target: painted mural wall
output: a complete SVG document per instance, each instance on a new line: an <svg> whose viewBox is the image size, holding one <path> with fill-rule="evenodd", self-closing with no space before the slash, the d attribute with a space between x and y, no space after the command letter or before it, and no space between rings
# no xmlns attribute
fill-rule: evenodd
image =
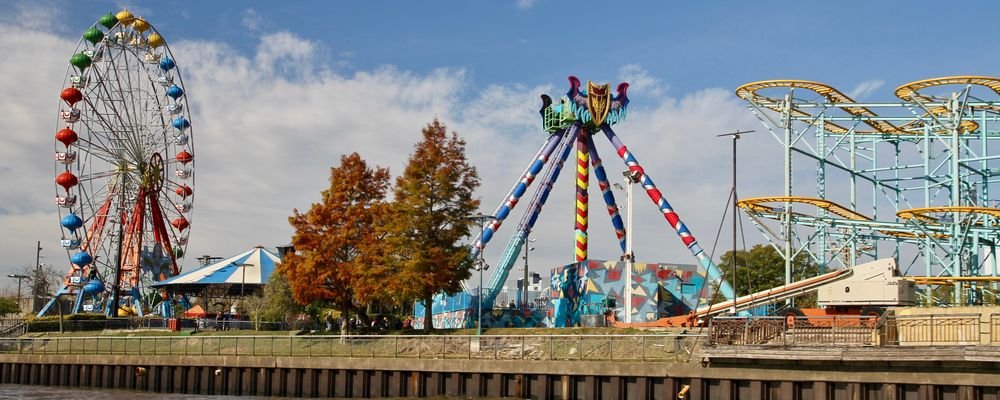
<svg viewBox="0 0 1000 400"><path fill-rule="evenodd" d="M604 323L606 314L612 314L615 319L624 320L625 312L631 312L633 322L651 321L665 317L684 314L704 303L701 299L710 298L711 288L705 285L705 275L694 265L643 263L632 263L632 310L625 311L624 293L627 263L619 261L588 260L553 269L551 282L552 314L547 324L554 327L587 326ZM614 298L615 308L610 310L605 303L608 298Z"/></svg>
<svg viewBox="0 0 1000 400"><path fill-rule="evenodd" d="M547 327L604 326L607 320L606 298L614 298L615 307L612 313L617 320L624 320L624 289L627 263L619 261L588 260L553 269L548 296L551 300L543 307L523 310L511 307L499 307L484 311L482 322L484 327ZM705 285L705 274L694 265L649 263L632 263L632 321L637 322L652 321L660 318L685 314L705 302L701 299L711 298L711 288ZM478 298L473 294L463 292L455 295L437 297L432 308L432 319L435 329L475 328ZM414 329L422 329L425 310L421 303L414 306Z"/></svg>

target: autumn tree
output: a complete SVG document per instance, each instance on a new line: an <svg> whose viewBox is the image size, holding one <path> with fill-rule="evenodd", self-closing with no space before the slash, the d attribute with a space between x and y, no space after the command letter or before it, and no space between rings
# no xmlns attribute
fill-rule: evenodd
<svg viewBox="0 0 1000 400"><path fill-rule="evenodd" d="M375 223L384 219L389 207L385 200L390 178L388 169L379 167L372 168L356 153L340 157L340 166L331 168L330 187L322 192L322 202L313 204L305 214L295 210L289 220L295 231L292 241L295 252L286 256L281 265L281 271L289 280L295 300L301 304L308 304L318 301L327 301L338 307L345 322L353 309L364 320L368 320L362 306L381 295L382 268L376 268L380 252L373 248L381 243ZM346 322L342 327L342 333L346 334Z"/></svg>
<svg viewBox="0 0 1000 400"><path fill-rule="evenodd" d="M473 193L480 183L476 169L468 163L465 152L466 143L453 132L449 135L445 126L436 119L422 130L422 140L416 144L402 175L396 179L391 216L386 222L387 246L393 252L386 260L387 265L392 265L395 272L389 286L408 300L422 300L426 311L424 319L424 329L433 329L431 322L432 297L439 292L455 293L460 289L460 282L470 277L470 249L460 242L469 235L470 225L466 217L478 210L479 200L473 198Z"/></svg>

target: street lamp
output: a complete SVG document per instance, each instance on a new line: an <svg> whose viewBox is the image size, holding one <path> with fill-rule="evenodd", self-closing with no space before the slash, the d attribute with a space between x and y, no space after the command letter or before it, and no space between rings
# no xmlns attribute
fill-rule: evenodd
<svg viewBox="0 0 1000 400"><path fill-rule="evenodd" d="M22 301L21 290L21 285L23 280L30 280L31 278L30 276L17 274L8 274L7 276L8 278L17 279L18 281L17 298L17 302L18 308L20 311Z"/></svg>
<svg viewBox="0 0 1000 400"><path fill-rule="evenodd" d="M255 265L251 263L234 263L232 264L236 266L242 268L241 293L240 291L241 298L242 297L244 297L245 293L245 284L246 268L250 266L251 266Z"/></svg>
<svg viewBox="0 0 1000 400"><path fill-rule="evenodd" d="M754 130L744 131L737 130L737 131L730 133L715 135L718 137L732 137L732 181L731 196L733 216L732 223L732 253L731 280L734 293L731 311L733 314L737 313L736 298L736 263L737 257L736 253L737 247L737 224L738 220L737 191L737 158L737 140L740 139L741 135L754 132Z"/></svg>
<svg viewBox="0 0 1000 400"><path fill-rule="evenodd" d="M489 266L485 263L483 241L485 233L485 223L496 220L498 219L494 216L485 214L476 214L465 218L471 220L479 224L481 231L479 238L480 247L477 262L476 270L479 271L478 307L477 320L477 336L481 335L482 327L482 317L483 273ZM426 312L430 312L430 310L426 310Z"/></svg>
<svg viewBox="0 0 1000 400"><path fill-rule="evenodd" d="M526 231L525 236L526 240L524 244L525 251L523 256L524 260L524 269L522 286L523 294L521 299L521 303L522 311L527 308L528 300L528 286L529 272L528 255L530 251L534 251L536 249L534 247L530 247L530 244L536 241L535 239L528 239L528 235L531 231Z"/></svg>

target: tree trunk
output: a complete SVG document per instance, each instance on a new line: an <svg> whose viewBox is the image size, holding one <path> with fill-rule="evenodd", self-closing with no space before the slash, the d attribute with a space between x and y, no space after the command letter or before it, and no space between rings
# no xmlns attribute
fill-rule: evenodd
<svg viewBox="0 0 1000 400"><path fill-rule="evenodd" d="M371 318L367 313L364 308L358 307L352 304L350 306L358 316L359 321L363 326L367 327L371 327Z"/></svg>
<svg viewBox="0 0 1000 400"><path fill-rule="evenodd" d="M424 306L425 310L424 321L424 330L428 332L434 329L432 322L433 321L432 316L433 294L424 299Z"/></svg>
<svg viewBox="0 0 1000 400"><path fill-rule="evenodd" d="M345 301L341 304L340 311L340 330L342 338L348 334L349 318L349 309L348 305L349 303Z"/></svg>

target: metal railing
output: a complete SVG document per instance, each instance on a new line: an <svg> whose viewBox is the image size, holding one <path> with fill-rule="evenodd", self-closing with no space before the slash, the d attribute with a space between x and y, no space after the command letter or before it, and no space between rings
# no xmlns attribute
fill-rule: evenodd
<svg viewBox="0 0 1000 400"><path fill-rule="evenodd" d="M800 317L715 317L710 323L708 343L722 345L768 345L783 346L808 345L863 346L939 346L1000 345L1000 314L990 314L988 320L979 314L954 314L940 315L928 314L924 315L892 315L883 317L867 316Z"/></svg>
<svg viewBox="0 0 1000 400"><path fill-rule="evenodd" d="M670 335L555 335L489 336L459 335L423 336L222 336L102 337L0 338L0 353L17 354L50 355L106 354L110 355L261 356L365 358L470 359L495 360L642 361L688 361L704 340L705 335L674 334Z"/></svg>
<svg viewBox="0 0 1000 400"><path fill-rule="evenodd" d="M22 318L0 318L0 337L16 337L24 334L26 330L26 319Z"/></svg>
<svg viewBox="0 0 1000 400"><path fill-rule="evenodd" d="M991 343L1000 343L1000 314L991 314L990 319L990 339L989 339Z"/></svg>
<svg viewBox="0 0 1000 400"><path fill-rule="evenodd" d="M877 337L877 317L859 316L832 316L828 317L798 317L793 319L782 317L717 317L710 320L709 343L727 345L779 345L783 346L816 344L829 345L875 345Z"/></svg>
<svg viewBox="0 0 1000 400"><path fill-rule="evenodd" d="M886 344L895 345L923 346L940 345L980 345L982 338L980 332L981 325L980 314L953 314L949 315L925 315L895 316L887 319L885 326ZM991 340L988 344L1000 345L1000 341L995 342Z"/></svg>
<svg viewBox="0 0 1000 400"><path fill-rule="evenodd" d="M140 318L115 318L96 320L63 320L62 329L69 332L86 331L117 330L165 330L169 329L171 318L157 318L144 317ZM213 330L284 330L288 325L281 322L259 322L243 320L219 320L212 318L190 319L177 319L179 329ZM27 321L25 328L27 332L50 332L59 331L60 325L59 320L47 320L43 321ZM0 333L4 326L0 323Z"/></svg>

